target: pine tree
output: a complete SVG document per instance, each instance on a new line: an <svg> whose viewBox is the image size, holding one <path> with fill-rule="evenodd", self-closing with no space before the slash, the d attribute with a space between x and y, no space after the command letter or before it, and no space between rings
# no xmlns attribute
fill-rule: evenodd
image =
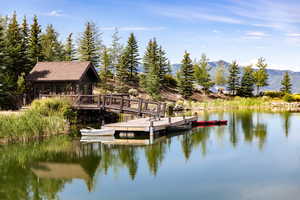
<svg viewBox="0 0 300 200"><path fill-rule="evenodd" d="M24 73L27 74L29 73L32 67L32 64L30 60L29 49L29 30L27 21L26 16L24 16L22 25L21 26L22 44L22 49L24 56Z"/></svg>
<svg viewBox="0 0 300 200"><path fill-rule="evenodd" d="M193 93L193 73L194 73L192 61L188 52L185 52L182 62L180 70L178 74L178 83L179 81L178 87L180 94L185 98L189 98Z"/></svg>
<svg viewBox="0 0 300 200"><path fill-rule="evenodd" d="M238 65L236 61L233 61L230 65L229 72L228 83L227 87L228 91L230 91L232 95L236 95L237 91L239 87L239 78L240 80L239 75L240 73Z"/></svg>
<svg viewBox="0 0 300 200"><path fill-rule="evenodd" d="M282 87L281 87L280 91L286 93L286 94L290 94L292 90L292 85L290 77L288 72L285 72L283 76L283 78L281 82Z"/></svg>
<svg viewBox="0 0 300 200"><path fill-rule="evenodd" d="M63 49L63 45L58 41L58 34L55 30L53 26L51 24L47 26L46 31L45 33L41 35L41 42L42 50L43 60L48 61L60 61L64 59Z"/></svg>
<svg viewBox="0 0 300 200"><path fill-rule="evenodd" d="M161 45L158 50L158 56L159 72L159 76L161 84L164 85L166 84L165 79L165 75L169 73L170 73L170 63L167 57L166 56L166 52L162 47Z"/></svg>
<svg viewBox="0 0 300 200"><path fill-rule="evenodd" d="M0 74L2 71L2 75L6 67L5 63L6 63L5 59L6 55L6 51L5 38L5 30L4 19L0 17Z"/></svg>
<svg viewBox="0 0 300 200"><path fill-rule="evenodd" d="M8 74L13 81L15 85L15 87L19 76L21 75L21 73L25 71L25 53L22 48L22 37L21 30L17 21L17 18L16 13L14 13L9 23L6 35L5 40L7 59L7 69Z"/></svg>
<svg viewBox="0 0 300 200"><path fill-rule="evenodd" d="M103 52L101 56L100 63L100 69L101 69L100 73L100 77L102 82L102 86L105 90L105 92L109 89L108 86L107 82L109 78L112 78L111 66L111 58L107 48L105 47L104 46Z"/></svg>
<svg viewBox="0 0 300 200"><path fill-rule="evenodd" d="M243 75L241 79L241 83L239 88L238 91L238 95L244 97L252 97L253 95L254 88L255 84L255 79L254 79L252 66L251 65L244 68L244 70Z"/></svg>
<svg viewBox="0 0 300 200"><path fill-rule="evenodd" d="M146 80L142 80L142 86L143 86L148 94L154 99L159 99L160 97L159 92L160 94L161 82L161 70L160 66L161 62L159 52L159 48L157 44L155 37L153 40L151 39L148 44L143 60L143 64L145 73L146 74L145 79Z"/></svg>
<svg viewBox="0 0 300 200"><path fill-rule="evenodd" d="M71 61L75 60L75 57L76 51L74 47L72 36L72 33L70 33L67 38L64 51L65 52L65 56L64 60L67 61Z"/></svg>
<svg viewBox="0 0 300 200"><path fill-rule="evenodd" d="M224 86L227 82L225 75L225 70L223 62L220 62L217 67L215 74L215 79L214 81L216 85L220 86Z"/></svg>
<svg viewBox="0 0 300 200"><path fill-rule="evenodd" d="M121 37L119 37L119 32L117 28L116 27L115 31L112 36L112 41L111 48L109 49L111 57L112 69L113 74L116 74L116 70L119 60L122 55L124 48L122 44L120 43Z"/></svg>
<svg viewBox="0 0 300 200"><path fill-rule="evenodd" d="M29 53L29 56L31 63L32 68L36 63L38 61L44 60L42 58L42 51L40 33L41 35L41 28L39 24L38 25L38 20L37 16L34 16L33 23L31 26L30 32L28 49Z"/></svg>
<svg viewBox="0 0 300 200"><path fill-rule="evenodd" d="M128 80L130 81L134 81L136 78L137 72L138 70L139 60L138 45L135 37L133 33L131 33L128 40L126 48L125 47L126 55L128 56L127 60L128 58L127 64L128 62L127 70L128 68L128 76L129 74Z"/></svg>
<svg viewBox="0 0 300 200"><path fill-rule="evenodd" d="M127 87L126 89L125 83L127 82L128 76L127 65L128 67L128 58L127 53L124 51L121 56L120 58L119 56L118 64L116 70L116 78L118 82L118 87L115 89L119 92L128 92Z"/></svg>
<svg viewBox="0 0 300 200"><path fill-rule="evenodd" d="M194 65L194 76L197 82L203 89L206 94L209 90L214 84L212 80L211 79L209 72L210 68L209 67L208 61L209 61L205 54L203 54L199 63Z"/></svg>
<svg viewBox="0 0 300 200"><path fill-rule="evenodd" d="M100 52L102 49L102 41L100 37L101 35L98 30L95 24L91 22L87 22L85 26L85 31L80 35L78 47L79 59L82 61L90 61L95 65L93 66L98 67L99 64Z"/></svg>
<svg viewBox="0 0 300 200"><path fill-rule="evenodd" d="M259 94L260 90L260 88L267 86L268 86L268 74L266 70L267 66L269 66L265 63L265 59L261 57L262 58L259 58L257 63L256 65L259 69L255 72L254 73L255 80L255 84L257 88L257 94Z"/></svg>

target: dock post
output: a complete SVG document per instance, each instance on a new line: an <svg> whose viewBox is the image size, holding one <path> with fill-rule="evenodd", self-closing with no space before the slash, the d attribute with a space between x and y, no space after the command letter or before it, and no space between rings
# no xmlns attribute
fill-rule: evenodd
<svg viewBox="0 0 300 200"><path fill-rule="evenodd" d="M150 121L150 128L149 126L150 137L154 135L154 122L152 121Z"/></svg>

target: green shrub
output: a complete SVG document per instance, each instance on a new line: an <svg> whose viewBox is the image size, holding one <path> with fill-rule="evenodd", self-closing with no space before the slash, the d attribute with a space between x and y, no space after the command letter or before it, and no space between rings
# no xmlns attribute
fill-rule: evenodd
<svg viewBox="0 0 300 200"><path fill-rule="evenodd" d="M171 74L167 74L164 76L164 80L168 86L172 87L176 87L177 85L177 81L174 76L171 75Z"/></svg>
<svg viewBox="0 0 300 200"><path fill-rule="evenodd" d="M283 100L287 102L291 102L294 101L293 96L289 94L285 94L283 97Z"/></svg>
<svg viewBox="0 0 300 200"><path fill-rule="evenodd" d="M263 94L265 96L273 98L281 98L286 94L280 91L264 91Z"/></svg>

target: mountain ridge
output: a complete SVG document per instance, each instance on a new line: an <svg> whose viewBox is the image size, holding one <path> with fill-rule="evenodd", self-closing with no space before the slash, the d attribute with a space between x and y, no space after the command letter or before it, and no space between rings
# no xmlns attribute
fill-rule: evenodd
<svg viewBox="0 0 300 200"><path fill-rule="evenodd" d="M300 72L289 70L270 69L272 68L268 69L267 70L267 71L269 75L268 83L269 85L261 89L264 90L280 90L281 86L281 81L283 76L285 72L288 72L291 78L292 84L293 85L292 90L295 93L300 93ZM227 77L230 63L223 60L218 60L220 61L214 61L208 62L211 68L210 73L213 78L215 73L217 66L221 63L223 63L225 70L225 74ZM175 74L180 68L181 64L172 64L172 73ZM244 66L239 66L241 73L242 73Z"/></svg>

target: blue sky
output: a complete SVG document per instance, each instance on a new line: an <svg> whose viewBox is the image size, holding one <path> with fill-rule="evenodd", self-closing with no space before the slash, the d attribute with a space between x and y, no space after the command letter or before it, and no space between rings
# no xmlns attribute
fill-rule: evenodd
<svg viewBox="0 0 300 200"><path fill-rule="evenodd" d="M139 43L142 54L148 41L151 37L156 37L160 44L165 48L172 63L179 63L185 50L191 53L192 58L198 58L205 52L212 61L222 59L228 61L236 60L242 64L254 63L260 55L265 57L271 68L286 69L300 71L300 1L296 0L187 0L80 0L0 0L0 15L9 15L15 10L20 18L25 14L30 20L34 14L38 16L43 27L50 23L54 25L60 34L60 39L64 40L67 34L72 32L76 35L83 30L85 22L89 20L94 21L103 33L103 42L109 46L114 27L118 27L124 43L130 32L135 32Z"/></svg>

